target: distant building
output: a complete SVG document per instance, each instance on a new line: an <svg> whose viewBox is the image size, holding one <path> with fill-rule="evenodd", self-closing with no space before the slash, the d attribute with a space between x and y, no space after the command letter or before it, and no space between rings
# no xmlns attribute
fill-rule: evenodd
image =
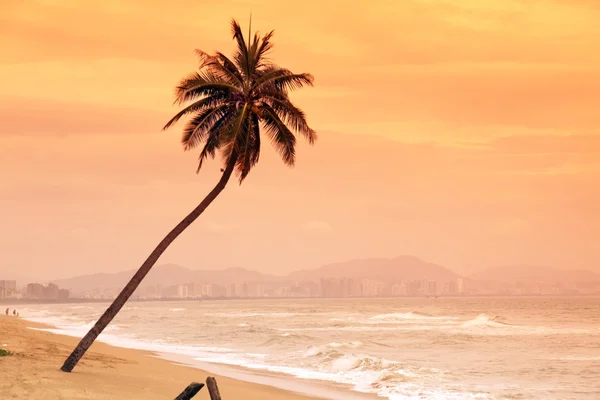
<svg viewBox="0 0 600 400"><path fill-rule="evenodd" d="M201 286L201 290L200 295L203 297L213 297L213 285L211 284L202 284Z"/></svg>
<svg viewBox="0 0 600 400"><path fill-rule="evenodd" d="M384 295L384 284L382 281L376 280L367 279L363 279L362 284L362 296L367 297L378 297Z"/></svg>
<svg viewBox="0 0 600 400"><path fill-rule="evenodd" d="M17 289L16 281L14 280L0 280L0 288L6 289L9 290L16 291Z"/></svg>
<svg viewBox="0 0 600 400"><path fill-rule="evenodd" d="M26 288L26 293L28 298L31 299L44 299L44 287L42 284L36 283L29 283Z"/></svg>
<svg viewBox="0 0 600 400"><path fill-rule="evenodd" d="M189 289L187 285L177 285L176 290L176 297L181 298L185 298L189 297Z"/></svg>
<svg viewBox="0 0 600 400"><path fill-rule="evenodd" d="M426 292L424 292L428 295L433 295L437 294L437 282L434 280L428 280L426 283Z"/></svg>
<svg viewBox="0 0 600 400"><path fill-rule="evenodd" d="M46 286L38 283L31 283L26 286L25 293L26 297L30 299L41 300L64 300L69 298L70 294L69 290L65 289L61 289L55 284L51 283Z"/></svg>
<svg viewBox="0 0 600 400"><path fill-rule="evenodd" d="M321 296L328 298L341 297L342 290L341 289L341 282L339 279L329 278L328 279L322 278L321 281Z"/></svg>
<svg viewBox="0 0 600 400"><path fill-rule="evenodd" d="M45 288L44 286L44 298L49 299L58 299L59 295L59 287L53 283L49 283Z"/></svg>
<svg viewBox="0 0 600 400"><path fill-rule="evenodd" d="M58 300L65 300L69 299L70 295L70 291L67 289L59 289L58 294Z"/></svg>
<svg viewBox="0 0 600 400"><path fill-rule="evenodd" d="M403 283L399 283L401 284L394 284L392 287L392 296L396 297L401 296L406 296L408 295L407 286Z"/></svg>
<svg viewBox="0 0 600 400"><path fill-rule="evenodd" d="M464 282L463 278L459 278L461 277L457 278L457 293L461 294L464 293Z"/></svg>
<svg viewBox="0 0 600 400"><path fill-rule="evenodd" d="M17 289L16 281L14 280L0 280L0 299L6 299L14 297L18 294Z"/></svg>

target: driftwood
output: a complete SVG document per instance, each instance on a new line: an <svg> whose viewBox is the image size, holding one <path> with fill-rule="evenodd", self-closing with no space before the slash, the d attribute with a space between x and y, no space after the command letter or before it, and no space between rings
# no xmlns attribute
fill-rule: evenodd
<svg viewBox="0 0 600 400"><path fill-rule="evenodd" d="M189 400L193 398L205 385L202 383L192 382L191 384L186 387L184 391L175 398L175 400Z"/></svg>
<svg viewBox="0 0 600 400"><path fill-rule="evenodd" d="M210 395L211 400L222 400L217 384L217 383L214 377L208 377L206 380L206 385Z"/></svg>

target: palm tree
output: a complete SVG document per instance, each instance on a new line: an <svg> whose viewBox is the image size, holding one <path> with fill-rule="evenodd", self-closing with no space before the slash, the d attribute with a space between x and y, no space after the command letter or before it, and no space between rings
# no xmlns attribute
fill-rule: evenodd
<svg viewBox="0 0 600 400"><path fill-rule="evenodd" d="M233 20L231 24L233 36L237 47L232 59L219 52L212 55L196 50L201 62L199 70L184 78L176 88L176 105L187 105L169 121L163 129L167 129L183 117L191 116L183 130L182 144L187 151L202 145L199 158L198 172L208 157L214 158L218 151L223 161L222 176L214 188L191 213L184 218L157 246L114 301L80 342L61 367L62 371L70 373L97 337L113 319L136 289L161 255L176 238L202 214L224 188L235 170L241 184L252 168L258 162L261 146L261 132L268 137L286 165L293 166L295 162L295 150L296 138L293 131L302 135L312 144L316 139L316 133L308 125L304 113L290 101L288 92L314 83L310 74L296 74L273 63L266 57L273 46L272 41L273 31L261 37L257 33L246 40L237 21Z"/></svg>

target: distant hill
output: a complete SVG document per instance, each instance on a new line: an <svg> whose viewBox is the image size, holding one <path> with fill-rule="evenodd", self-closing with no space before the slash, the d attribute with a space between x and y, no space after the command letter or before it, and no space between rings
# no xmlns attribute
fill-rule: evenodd
<svg viewBox="0 0 600 400"><path fill-rule="evenodd" d="M376 279L388 282L396 282L404 280L413 280L428 279L440 282L455 280L459 275L444 267L412 256L402 256L393 258L378 258L360 259L328 264L315 269L299 270L285 276L275 276L240 268L231 268L219 270L195 270L173 264L161 265L155 267L142 282L141 286L155 285L168 286L189 283L202 283L209 282L220 285L243 282L250 283L259 283L309 281L317 282L322 278ZM517 281L530 282L546 282L551 283L562 282L579 283L600 282L600 275L588 270L567 271L548 267L520 266L501 266L485 269L465 278L465 282L475 288L498 289ZM135 270L116 273L99 273L52 281L60 287L74 290L109 289L122 288L134 274Z"/></svg>
<svg viewBox="0 0 600 400"><path fill-rule="evenodd" d="M404 280L429 279L443 281L456 279L458 275L448 269L438 265L426 262L411 256L403 256L390 259L378 258L354 260L326 265L316 269L296 271L286 276L275 276L240 268L231 268L220 270L194 270L174 264L155 266L140 286L157 285L168 286L189 283L200 283L209 282L220 285L243 282L250 283L288 282L295 281L312 281L317 282L322 278L367 278L393 282ZM95 288L110 289L123 287L134 274L135 270L114 273L98 273L51 281L62 288L81 290L89 290Z"/></svg>
<svg viewBox="0 0 600 400"><path fill-rule="evenodd" d="M296 271L288 276L289 279L298 281L307 280L318 280L321 278L338 278L343 277L357 279L368 278L375 279L379 279L390 282L396 282L402 280L417 280L426 278L431 280L446 281L455 279L460 276L448 269L439 265L426 262L416 257L410 256L401 256L393 259L381 258L360 259L343 262L328 264L316 269Z"/></svg>
<svg viewBox="0 0 600 400"><path fill-rule="evenodd" d="M569 271L548 267L519 265L517 266L501 266L491 267L473 274L469 278L482 281L511 282L519 281L528 282L547 282L551 283L558 282L600 282L600 275L588 270L573 270Z"/></svg>
<svg viewBox="0 0 600 400"><path fill-rule="evenodd" d="M173 264L155 266L142 282L142 286L159 284L165 286L188 283L196 283L209 282L221 285L225 285L236 282L259 283L264 283L273 281L279 278L254 271L247 270L242 268L231 268L220 270L194 270ZM60 287L65 288L81 290L97 288L122 288L134 274L136 270L131 270L117 273L102 273L79 276L71 278L51 281Z"/></svg>

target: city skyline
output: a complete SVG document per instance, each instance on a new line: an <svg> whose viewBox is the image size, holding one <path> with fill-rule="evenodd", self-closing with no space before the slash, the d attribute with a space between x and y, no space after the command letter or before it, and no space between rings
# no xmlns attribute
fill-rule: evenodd
<svg viewBox="0 0 600 400"><path fill-rule="evenodd" d="M296 297L321 298L370 297L474 296L483 295L581 295L600 294L600 275L583 270L574 275L568 271L536 267L491 268L471 276L462 276L444 267L423 261L415 257L404 256L391 259L352 260L345 262L326 265L316 269L307 269L280 276L266 274L241 268L232 268L224 270L196 270L172 264L156 266L133 296L138 299L235 298L277 298ZM10 282L13 294L22 293L25 299L57 299L59 288L66 288L71 294L71 299L113 299L133 271L110 274L94 274L53 281L45 287L38 283L30 283L26 286ZM21 292L14 291L16 286L20 286ZM6 281L0 281L0 288Z"/></svg>
<svg viewBox="0 0 600 400"><path fill-rule="evenodd" d="M500 286L493 288L481 286L477 281L467 281L459 277L454 280L440 281L428 279L414 280L402 280L392 283L377 279L323 278L317 281L256 283L239 282L226 285L219 285L208 282L202 283L185 283L174 285L157 285L147 284L140 286L132 296L132 300L185 300L236 299L331 298L371 298L434 297L527 296L595 296L600 295L600 280L593 282L581 282L577 284L565 282L505 282ZM9 301L64 302L91 301L113 301L120 289L96 287L84 290L76 288L64 289L50 282L47 286L33 282L19 288L14 281L0 281L0 300ZM8 289L5 284L15 288Z"/></svg>

